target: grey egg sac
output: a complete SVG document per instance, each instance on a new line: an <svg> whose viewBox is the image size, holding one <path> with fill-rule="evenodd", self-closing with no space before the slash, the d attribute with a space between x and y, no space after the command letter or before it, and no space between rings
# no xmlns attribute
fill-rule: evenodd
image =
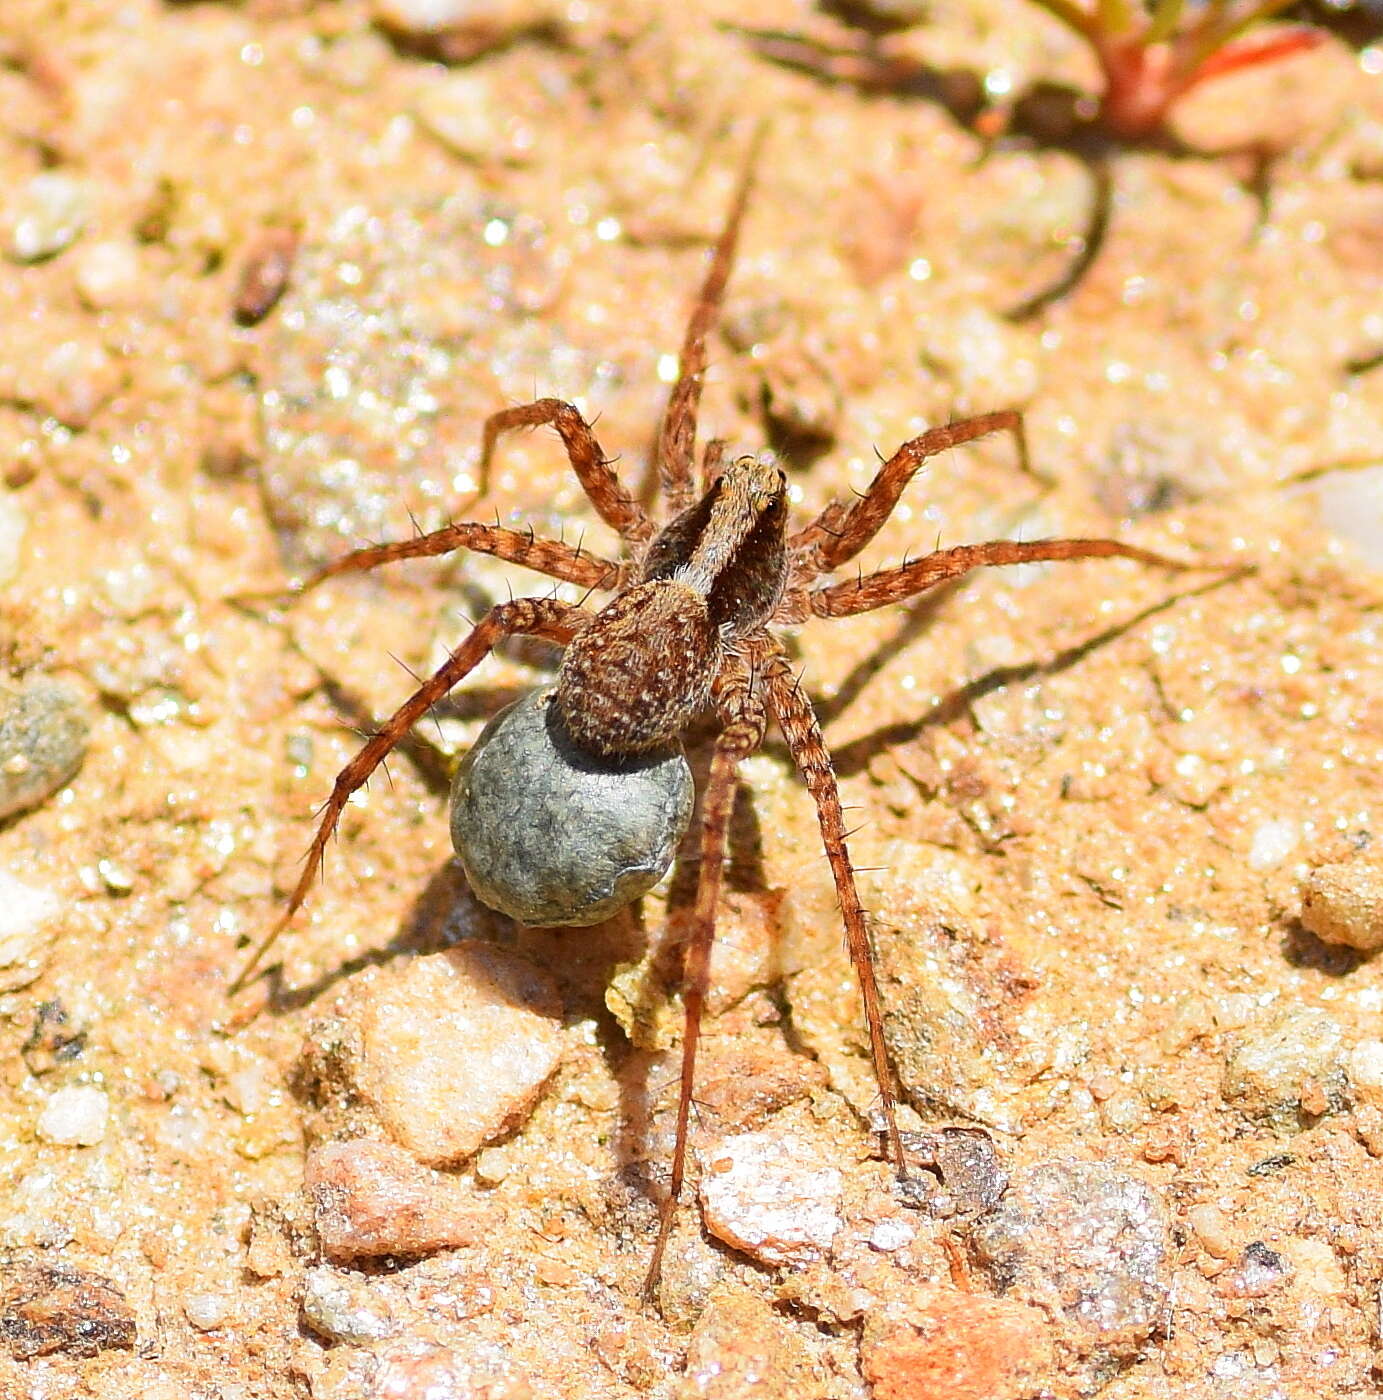
<svg viewBox="0 0 1383 1400"><path fill-rule="evenodd" d="M691 818L695 790L689 766L678 749L624 761L603 760L575 747L550 704L552 688L534 692L500 712L486 726L456 773L451 794L451 838L475 895L486 904L530 926L589 925L604 920L651 888L668 869Z"/></svg>

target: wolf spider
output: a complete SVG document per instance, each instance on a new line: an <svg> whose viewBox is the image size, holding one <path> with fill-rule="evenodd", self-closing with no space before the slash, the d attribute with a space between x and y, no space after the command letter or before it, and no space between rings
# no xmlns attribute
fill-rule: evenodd
<svg viewBox="0 0 1383 1400"><path fill-rule="evenodd" d="M483 552L585 589L614 592L599 611L550 598L524 598L493 605L442 665L403 703L338 775L285 912L232 985L238 991L303 903L347 801L406 734L505 637L527 633L565 645L552 702L576 745L603 759L633 758L675 743L692 720L709 707L720 721L702 802L699 875L685 953L683 984L685 1026L671 1179L647 1280L656 1283L684 1179L697 1047L738 765L760 746L772 715L816 805L823 843L841 908L848 951L859 981L890 1156L900 1178L907 1173L866 920L858 895L833 766L817 717L772 626L847 617L906 600L985 566L1116 556L1170 569L1202 568L1112 539L1001 540L934 551L897 567L835 582L821 581L854 559L875 537L924 460L1001 429L1012 433L1027 467L1021 415L1008 409L930 429L897 448L861 497L832 503L806 524L790 529L786 478L778 466L750 455L726 462L723 442L709 441L702 456L699 488L694 481L696 425L709 336L718 318L752 182L752 157L743 173L685 333L678 377L662 421L655 456L666 515L660 525L626 488L576 406L551 397L496 412L484 424L482 466L487 468L501 432L550 424L560 436L576 476L599 516L623 539L626 557L617 563L571 545L484 523L460 522L408 540L359 549L323 567L301 586L304 591L333 576L463 548Z"/></svg>

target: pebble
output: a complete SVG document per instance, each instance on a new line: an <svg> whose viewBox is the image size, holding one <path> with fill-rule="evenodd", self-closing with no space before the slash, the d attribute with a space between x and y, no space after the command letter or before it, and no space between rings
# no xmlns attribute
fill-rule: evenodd
<svg viewBox="0 0 1383 1400"><path fill-rule="evenodd" d="M75 256L75 282L79 297L90 310L97 312L130 306L139 300L142 287L138 256L132 243L115 240L102 240L85 247Z"/></svg>
<svg viewBox="0 0 1383 1400"><path fill-rule="evenodd" d="M1281 865L1297 845L1299 838L1298 824L1289 818L1268 820L1256 827L1252 835L1247 859L1250 867L1255 870L1269 870Z"/></svg>
<svg viewBox="0 0 1383 1400"><path fill-rule="evenodd" d="M560 1023L561 1003L553 980L517 954L489 945L468 942L446 952L364 972L354 979L343 1005L343 1015L359 1029L361 1047L356 1070L359 1094L373 1107L391 1137L424 1163L438 1167L463 1161L492 1138L521 1124L559 1063L563 1044Z"/></svg>
<svg viewBox="0 0 1383 1400"><path fill-rule="evenodd" d="M1104 1163L1059 1160L1040 1163L1014 1172L1000 1207L975 1223L969 1239L973 1254L996 1287L1017 1301L1056 1310L1071 1326L1075 1337L1095 1360L1129 1361L1164 1318L1171 1285L1172 1236L1166 1210L1154 1192L1141 1180Z"/></svg>
<svg viewBox="0 0 1383 1400"><path fill-rule="evenodd" d="M796 345L773 347L756 365L759 374L761 401L766 420L777 435L801 447L818 449L833 444L838 438L843 410L843 396L838 377L832 368Z"/></svg>
<svg viewBox="0 0 1383 1400"><path fill-rule="evenodd" d="M82 763L90 735L85 703L71 688L45 678L34 678L16 687L0 683L0 820L35 807L70 780Z"/></svg>
<svg viewBox="0 0 1383 1400"><path fill-rule="evenodd" d="M76 1085L58 1089L48 1098L37 1120L37 1136L51 1144L66 1146L95 1146L104 1139L109 1119L109 1098L104 1091L92 1085Z"/></svg>
<svg viewBox="0 0 1383 1400"><path fill-rule="evenodd" d="M909 1180L924 1187L921 1197L922 1205L935 1215L973 1215L994 1208L1007 1187L1007 1178L992 1137L985 1130L957 1127L944 1127L939 1130L901 1133L908 1161L919 1166L935 1168L941 1175L941 1189L937 1191L928 1172L914 1174Z"/></svg>
<svg viewBox="0 0 1383 1400"><path fill-rule="evenodd" d="M66 1263L7 1260L0 1274L0 1344L21 1361L60 1352L72 1356L90 1357L105 1349L132 1349L137 1340L134 1313L117 1287L106 1278Z"/></svg>
<svg viewBox="0 0 1383 1400"><path fill-rule="evenodd" d="M301 1306L303 1318L313 1330L330 1340L358 1345L386 1338L395 1332L396 1325L386 1299L382 1298L370 1278L342 1273L328 1267L318 1267L307 1270Z"/></svg>
<svg viewBox="0 0 1383 1400"><path fill-rule="evenodd" d="M769 1301L746 1292L725 1290L714 1293L697 1321L688 1343L684 1375L674 1393L677 1400L739 1400L752 1395L755 1400L798 1400L802 1397L825 1394L826 1376L799 1330L785 1317L778 1315Z"/></svg>
<svg viewBox="0 0 1383 1400"><path fill-rule="evenodd" d="M897 905L879 916L879 979L887 1000L885 1035L905 1093L923 1113L966 1116L991 1125L1011 1127L1005 1106L1022 1081L1010 1048L1014 1041L1005 1018L1012 1000L1003 989L1015 970L994 954L994 945L970 907L951 902L949 883L940 875L926 870L900 889ZM904 859L890 860L887 853L879 861L893 869L907 869Z"/></svg>
<svg viewBox="0 0 1383 1400"><path fill-rule="evenodd" d="M1359 1102L1374 1107L1383 1107L1383 1040L1367 1039L1355 1044L1350 1050L1347 1063L1347 1071L1354 1098Z"/></svg>
<svg viewBox="0 0 1383 1400"><path fill-rule="evenodd" d="M1383 569L1383 466L1374 465L1363 469L1352 468L1328 473L1310 483L1309 494L1315 497L1321 518L1326 527L1352 544L1370 567Z"/></svg>
<svg viewBox="0 0 1383 1400"><path fill-rule="evenodd" d="M1283 1256L1260 1241L1255 1241L1246 1246L1237 1262L1217 1279L1217 1289L1222 1295L1238 1298L1261 1298L1281 1287L1291 1277L1292 1269Z"/></svg>
<svg viewBox="0 0 1383 1400"><path fill-rule="evenodd" d="M1224 1260L1230 1258L1234 1251L1234 1237L1230 1220L1220 1208L1210 1203L1201 1203L1187 1210L1187 1221L1202 1247L1213 1257Z"/></svg>
<svg viewBox="0 0 1383 1400"><path fill-rule="evenodd" d="M306 1186L313 1205L316 1228L324 1255L333 1262L388 1255L416 1256L442 1249L477 1243L490 1227L489 1212L479 1206L459 1181L420 1167L411 1155L395 1145L363 1139L319 1145L309 1153L305 1170Z"/></svg>
<svg viewBox="0 0 1383 1400"><path fill-rule="evenodd" d="M238 277L232 307L234 319L240 326L253 326L263 320L278 304L288 287L300 240L298 228L284 225L271 225L259 231L249 246Z"/></svg>
<svg viewBox="0 0 1383 1400"><path fill-rule="evenodd" d="M1383 947L1383 866L1362 859L1318 866L1307 875L1302 891L1302 922L1307 929L1325 942L1345 945L1370 955Z"/></svg>
<svg viewBox="0 0 1383 1400"><path fill-rule="evenodd" d="M867 16L880 25L901 28L924 23L930 17L931 11L927 0L860 0L854 8L857 13Z"/></svg>
<svg viewBox="0 0 1383 1400"><path fill-rule="evenodd" d="M233 1312L233 1301L227 1294L204 1292L187 1295L183 1303L183 1311L190 1324L201 1331L211 1331L226 1324Z"/></svg>
<svg viewBox="0 0 1383 1400"><path fill-rule="evenodd" d="M28 528L28 516L16 494L7 490L0 490L0 587L9 584L18 576L23 557L22 552L24 541Z"/></svg>
<svg viewBox="0 0 1383 1400"><path fill-rule="evenodd" d="M19 192L10 210L10 256L20 263L35 263L53 256L68 246L79 236L89 216L89 195L84 182L59 171L45 171L34 176Z"/></svg>
<svg viewBox="0 0 1383 1400"><path fill-rule="evenodd" d="M534 1400L534 1393L524 1381L510 1374L506 1358L496 1357L493 1364L498 1374L494 1374L489 1367L477 1368L472 1357L463 1357L451 1349L422 1338L406 1337L394 1342L378 1353L378 1367L370 1381L369 1400L493 1400Z"/></svg>
<svg viewBox="0 0 1383 1400"><path fill-rule="evenodd" d="M562 275L544 226L536 220L500 220L506 233L499 247L485 240L496 211L493 194L476 189L439 202L422 191L414 204L387 201L385 211L356 203L302 241L282 303L260 332L264 387L259 400L263 441L271 445L272 470L266 470L264 490L293 568L313 567L339 555L344 540L406 538L415 512L420 529L437 528L475 491L481 420L494 409L493 370L525 383L535 378L551 393L590 395L591 410L608 405L596 370L602 361L593 349L576 350L530 309L555 294Z"/></svg>
<svg viewBox="0 0 1383 1400"><path fill-rule="evenodd" d="M73 431L81 431L88 427L97 413L119 390L127 372L101 345L73 337L58 342L32 365L23 366L19 395Z"/></svg>
<svg viewBox="0 0 1383 1400"><path fill-rule="evenodd" d="M374 13L378 22L407 33L421 34L438 32L466 22L479 7L474 0L375 0Z"/></svg>
<svg viewBox="0 0 1383 1400"><path fill-rule="evenodd" d="M938 1290L866 1312L860 1354L863 1373L871 1388L872 1400L1021 1400L1048 1391L1044 1383L1052 1379L1054 1360L1046 1315L1036 1307L1008 1299Z"/></svg>
<svg viewBox="0 0 1383 1400"><path fill-rule="evenodd" d="M46 963L46 952L52 935L51 922L61 907L57 898L49 891L24 884L0 867L0 990L13 991L28 985L40 976Z"/></svg>
<svg viewBox="0 0 1383 1400"><path fill-rule="evenodd" d="M401 35L417 39L458 34L471 38L477 52L498 43L507 35L550 22L553 16L550 8L534 0L374 0L373 11L376 23ZM458 60L472 56L469 45L459 53L446 55Z"/></svg>
<svg viewBox="0 0 1383 1400"><path fill-rule="evenodd" d="M520 164L531 160L536 152L532 126L513 117L490 78L470 71L444 73L440 80L420 91L414 110L419 123L452 153L478 164L503 163Z"/></svg>
<svg viewBox="0 0 1383 1400"><path fill-rule="evenodd" d="M485 903L530 926L583 926L603 921L650 889L667 872L691 817L695 783L681 751L669 750L630 763L595 759L570 741L550 705L553 689L538 690L500 712L485 727L459 767L451 791L451 836L474 893Z"/></svg>
<svg viewBox="0 0 1383 1400"><path fill-rule="evenodd" d="M1320 1008L1294 1007L1251 1024L1232 1042L1226 1056L1221 1093L1250 1117L1267 1123L1278 1131L1291 1132L1308 1125L1306 1120L1328 1110L1341 1108L1346 1100L1343 1036L1341 1025Z"/></svg>
<svg viewBox="0 0 1383 1400"><path fill-rule="evenodd" d="M750 1132L723 1138L702 1154L703 1169L699 1189L707 1229L721 1240L767 1265L802 1265L825 1256L843 1223L839 1208L844 1183L841 1171L827 1163L810 1141L771 1132Z"/></svg>

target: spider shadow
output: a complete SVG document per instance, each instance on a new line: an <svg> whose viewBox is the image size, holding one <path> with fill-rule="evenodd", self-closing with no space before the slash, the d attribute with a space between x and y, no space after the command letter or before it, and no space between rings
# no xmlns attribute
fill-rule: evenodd
<svg viewBox="0 0 1383 1400"><path fill-rule="evenodd" d="M1294 921L1286 929L1280 942L1280 949L1283 959L1294 968L1319 972L1332 979L1341 979L1349 975L1368 960L1368 955L1351 947L1327 943L1309 930L1299 921Z"/></svg>
<svg viewBox="0 0 1383 1400"><path fill-rule="evenodd" d="M681 1041L667 1051L631 1046L623 1030L610 1018L608 1027L614 1039L601 1041L619 1089L620 1116L613 1141L619 1176L638 1198L656 1205L667 1185L659 1170L671 1156L660 1147L661 1125L672 1121L679 1081ZM700 875L700 815L716 730L709 721L695 724L685 740L686 755L694 775L697 797L692 819L677 852L666 888L666 916L655 940L646 945L648 971L627 1014L633 1024L650 1024L667 1002L669 992L681 986L683 953ZM763 834L750 790L742 784L736 791L727 838L727 856L722 888L721 911L727 894L761 896L771 892L763 860ZM767 987L777 987L782 977L774 944L764 980ZM704 1106L692 1099L693 1125L697 1124ZM719 1013L708 1006L703 1030ZM708 991L708 1002L714 1002L714 984Z"/></svg>
<svg viewBox="0 0 1383 1400"><path fill-rule="evenodd" d="M1021 148L1069 155L1087 172L1091 186L1086 223L1069 265L1051 282L1001 313L1012 322L1028 321L1075 290L1097 260L1108 238L1115 199L1114 156L1129 144L1106 135L1095 120L1097 103L1091 95L1061 83L1039 80L1020 93L1004 111L989 104L982 74L967 68L941 68L912 57L890 53L879 45L880 33L855 23L858 38L833 45L794 34L724 23L720 27L742 39L760 58L826 83L851 87L861 94L882 94L934 104L984 143L980 163L997 149ZM1253 145L1222 150L1201 150L1164 131L1141 141L1139 146L1181 159L1218 160L1229 157L1247 158L1248 170L1240 182L1258 202L1257 229L1267 220L1271 156L1264 147Z"/></svg>
<svg viewBox="0 0 1383 1400"><path fill-rule="evenodd" d="M994 668L950 692L915 719L889 724L831 751L837 775L851 777L865 770L872 759L894 746L914 741L930 728L955 722L969 714L975 702L1002 688L1037 678L1059 675L1102 648L1183 601L1203 595L1243 579L1254 570L1248 567L1221 575L1193 588L1178 590L1086 638L1047 657ZM919 623L911 618L883 648L889 656L896 655L915 637L931 613L927 613ZM872 657L847 678L847 686L865 666L871 675L883 664ZM842 707L837 704L830 711L834 716ZM854 693L864 685L860 680Z"/></svg>

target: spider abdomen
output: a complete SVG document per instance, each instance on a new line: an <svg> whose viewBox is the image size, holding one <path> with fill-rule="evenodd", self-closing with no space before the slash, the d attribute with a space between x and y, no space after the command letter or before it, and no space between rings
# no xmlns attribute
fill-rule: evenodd
<svg viewBox="0 0 1383 1400"><path fill-rule="evenodd" d="M580 747L600 756L632 756L674 743L685 727L704 708L719 667L720 632L711 620L706 599L691 587L671 579L640 583L614 598L570 643L560 665L554 702L568 733Z"/></svg>

